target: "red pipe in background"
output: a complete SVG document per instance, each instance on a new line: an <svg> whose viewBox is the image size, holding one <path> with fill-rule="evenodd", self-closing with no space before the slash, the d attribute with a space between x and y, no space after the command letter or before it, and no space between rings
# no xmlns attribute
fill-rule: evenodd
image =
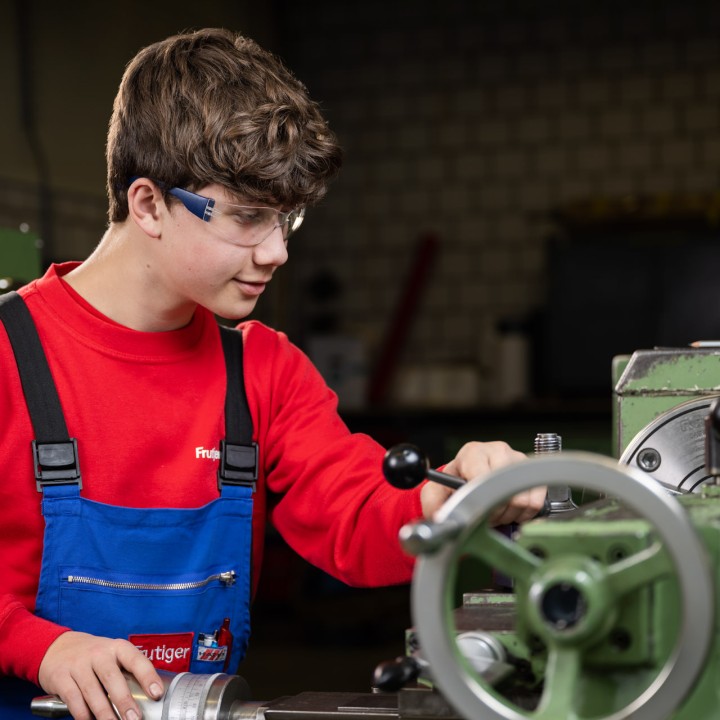
<svg viewBox="0 0 720 720"><path fill-rule="evenodd" d="M395 376L402 352L413 321L416 316L421 296L427 284L427 279L440 242L437 234L429 233L421 236L418 240L414 255L413 263L407 278L390 324L387 328L369 384L368 399L370 406L384 405L387 401L390 386Z"/></svg>

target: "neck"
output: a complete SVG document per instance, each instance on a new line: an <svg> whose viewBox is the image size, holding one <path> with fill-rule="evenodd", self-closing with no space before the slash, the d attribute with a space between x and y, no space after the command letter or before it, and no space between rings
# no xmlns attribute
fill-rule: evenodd
<svg viewBox="0 0 720 720"><path fill-rule="evenodd" d="M125 224L113 225L107 231L98 246L86 261L65 276L64 280L89 303L105 316L118 323L131 329L146 332L161 332L175 330L185 326L192 320L196 305L188 302L178 302L168 293L163 292L159 274L155 271L153 259L137 249L142 248L143 238L134 237L131 228Z"/></svg>

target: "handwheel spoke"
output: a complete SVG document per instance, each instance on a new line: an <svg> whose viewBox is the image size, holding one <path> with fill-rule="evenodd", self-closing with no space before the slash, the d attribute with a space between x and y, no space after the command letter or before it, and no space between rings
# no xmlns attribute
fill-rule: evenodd
<svg viewBox="0 0 720 720"><path fill-rule="evenodd" d="M477 536L478 542L470 551L475 555L495 569L515 579L526 579L541 564L542 560L498 531L489 527L487 523L483 523Z"/></svg>
<svg viewBox="0 0 720 720"><path fill-rule="evenodd" d="M544 690L537 710L532 716L533 720L576 720L578 717L574 702L578 692L578 682L581 671L581 653L578 648L570 647L555 647L550 651L546 668Z"/></svg>
<svg viewBox="0 0 720 720"><path fill-rule="evenodd" d="M673 565L668 554L660 543L656 542L649 547L609 566L607 570L608 581L612 592L618 595L624 595L643 586L648 585L657 580L673 573Z"/></svg>

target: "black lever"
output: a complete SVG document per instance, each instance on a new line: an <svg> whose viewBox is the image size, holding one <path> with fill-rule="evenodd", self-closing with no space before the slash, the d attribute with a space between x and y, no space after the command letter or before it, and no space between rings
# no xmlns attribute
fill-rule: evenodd
<svg viewBox="0 0 720 720"><path fill-rule="evenodd" d="M460 478L430 468L428 459L417 446L407 443L403 443L394 446L387 451L384 457L382 465L383 473L387 481L396 488L403 489L411 489L416 487L426 479L446 486L455 490L464 486L466 481ZM547 517L551 511L551 505L547 496L543 507L535 517Z"/></svg>
<svg viewBox="0 0 720 720"><path fill-rule="evenodd" d="M399 690L408 683L414 681L419 677L421 669L420 663L414 658L410 656L402 656L392 660L380 663L376 668L373 675L373 686L383 691L390 692L395 692Z"/></svg>
<svg viewBox="0 0 720 720"><path fill-rule="evenodd" d="M433 481L454 489L462 487L466 482L462 479L430 468L428 459L417 446L407 443L402 443L394 446L387 451L383 460L382 468L385 477L390 484L399 489L411 489L417 486L426 479Z"/></svg>

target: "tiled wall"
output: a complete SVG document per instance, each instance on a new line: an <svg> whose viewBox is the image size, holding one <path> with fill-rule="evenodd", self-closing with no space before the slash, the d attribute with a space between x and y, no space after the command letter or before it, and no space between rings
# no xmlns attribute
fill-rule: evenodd
<svg viewBox="0 0 720 720"><path fill-rule="evenodd" d="M305 348L318 325L354 339L353 352L328 359L322 370L351 378L341 397L348 405L362 402L362 372L371 373L402 293L420 239L431 232L439 238L439 246L401 347L400 372L392 385L407 403L473 405L509 401L524 394L522 346L497 332L501 322L526 317L544 306L547 290L547 238L554 229L547 216L551 209L573 201L664 193L716 192L720 178L720 3L714 0L640 0L593 3L570 0L405 0L399 2L315 0L279 3L282 55L321 103L347 151L344 170L322 206L312 210L291 249L291 261L263 298L257 316L285 330ZM106 223L103 197L84 197L55 188L52 197L52 257L62 259L85 257L98 241ZM14 227L25 221L43 234L37 189L30 185L0 179L0 227ZM327 274L339 284L333 295Z"/></svg>
<svg viewBox="0 0 720 720"><path fill-rule="evenodd" d="M310 3L286 3L287 60L318 98L347 150L343 173L321 208L314 209L293 248L293 287L298 301L286 322L298 336L306 331L312 300L302 300L306 281L321 268L335 274L344 287L340 299L342 331L361 338L367 348L370 368L395 307L419 237L428 231L438 234L441 245L402 355L405 377L424 368L440 372L456 367L477 372L477 384L464 381L457 402L498 402L507 378L498 323L534 312L544 303L549 210L567 203L601 197L714 192L719 187L720 161L720 3L644 1L592 3L569 0L467 0L341 3L324 0Z"/></svg>

